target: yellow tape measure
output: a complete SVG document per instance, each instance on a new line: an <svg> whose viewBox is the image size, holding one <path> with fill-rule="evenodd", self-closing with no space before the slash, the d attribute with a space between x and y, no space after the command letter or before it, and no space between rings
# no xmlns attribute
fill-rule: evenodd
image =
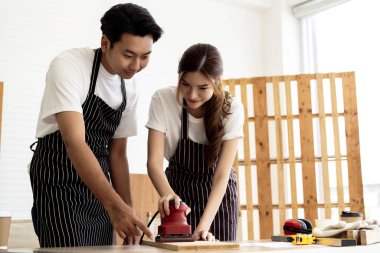
<svg viewBox="0 0 380 253"><path fill-rule="evenodd" d="M310 235L302 234L297 234L295 235L291 235L291 242L292 244L301 245L305 245L314 244L316 242L316 238Z"/></svg>

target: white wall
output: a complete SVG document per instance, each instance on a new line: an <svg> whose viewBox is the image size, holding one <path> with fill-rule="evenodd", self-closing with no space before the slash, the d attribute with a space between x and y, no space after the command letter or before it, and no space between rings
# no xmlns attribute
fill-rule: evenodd
<svg viewBox="0 0 380 253"><path fill-rule="evenodd" d="M0 0L0 79L5 85L4 93L2 139L0 155L0 209L10 209L14 219L30 218L29 211L32 204L32 195L26 167L32 155L29 146L34 140L35 128L39 110L39 106L43 91L45 74L53 57L62 51L72 47L98 47L101 35L99 21L104 12L120 1L100 0L67 0L63 1L55 0ZM177 64L182 52L193 43L206 42L216 45L221 51L225 64L225 78L258 76L264 74L263 63L262 14L254 9L233 5L233 1L197 0L139 0L134 2L147 8L156 19L157 23L163 27L165 34L154 46L150 66L138 76L140 85L139 122L140 131L138 136L130 139L128 154L132 173L144 173L146 169L146 132L145 126L150 98L154 90L167 85L175 85Z"/></svg>

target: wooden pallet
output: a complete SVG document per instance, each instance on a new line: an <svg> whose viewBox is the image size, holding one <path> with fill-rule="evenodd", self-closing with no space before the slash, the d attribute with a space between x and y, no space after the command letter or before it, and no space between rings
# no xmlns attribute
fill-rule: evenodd
<svg viewBox="0 0 380 253"><path fill-rule="evenodd" d="M199 250L236 250L240 249L240 247L239 243L233 242L209 242L205 241L185 242L184 242L162 243L158 242L146 240L143 240L142 244L144 245L161 248L175 251L188 250L198 251Z"/></svg>
<svg viewBox="0 0 380 253"><path fill-rule="evenodd" d="M340 73L308 74L244 78L223 80L231 95L242 102L244 110L243 143L239 146L234 165L237 171L240 210L245 220L242 225L247 232L247 240L262 239L270 239L272 234L280 232L285 220L291 218L307 218L315 228L314 220L320 218L331 219L334 213L340 213L344 210L365 213L364 208L363 188L361 168L355 76L355 72L344 72ZM336 193L331 197L331 184L338 186ZM344 185L348 185L348 192L344 192ZM298 197L302 193L303 201ZM254 235L255 230L260 235Z"/></svg>

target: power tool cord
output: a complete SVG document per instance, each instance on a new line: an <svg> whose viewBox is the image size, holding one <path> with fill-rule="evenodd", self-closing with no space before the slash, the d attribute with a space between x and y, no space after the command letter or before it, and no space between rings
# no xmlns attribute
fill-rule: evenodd
<svg viewBox="0 0 380 253"><path fill-rule="evenodd" d="M154 220L157 215L158 215L159 211L156 211L156 212L152 217L148 223L147 225L148 229L149 227ZM140 239L139 245L140 244L142 244L142 241L145 234L143 233Z"/></svg>

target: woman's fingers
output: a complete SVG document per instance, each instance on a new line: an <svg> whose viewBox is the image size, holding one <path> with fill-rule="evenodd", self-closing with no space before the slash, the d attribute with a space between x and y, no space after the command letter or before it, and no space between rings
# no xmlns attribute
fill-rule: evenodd
<svg viewBox="0 0 380 253"><path fill-rule="evenodd" d="M173 197L173 195L168 195L164 200L163 205L164 203L164 210L166 215L168 216L170 215L169 202Z"/></svg>
<svg viewBox="0 0 380 253"><path fill-rule="evenodd" d="M177 210L180 206L180 204L181 200L179 196L177 195L174 196L175 207Z"/></svg>
<svg viewBox="0 0 380 253"><path fill-rule="evenodd" d="M178 195L174 195L170 194L169 195L161 197L159 200L158 209L162 218L163 217L170 215L169 201L174 200L174 204L176 209L178 209L181 203L181 199Z"/></svg>
<svg viewBox="0 0 380 253"><path fill-rule="evenodd" d="M205 230L197 232L194 233L194 235L196 240L211 241L215 241L215 238L212 233L209 232Z"/></svg>

